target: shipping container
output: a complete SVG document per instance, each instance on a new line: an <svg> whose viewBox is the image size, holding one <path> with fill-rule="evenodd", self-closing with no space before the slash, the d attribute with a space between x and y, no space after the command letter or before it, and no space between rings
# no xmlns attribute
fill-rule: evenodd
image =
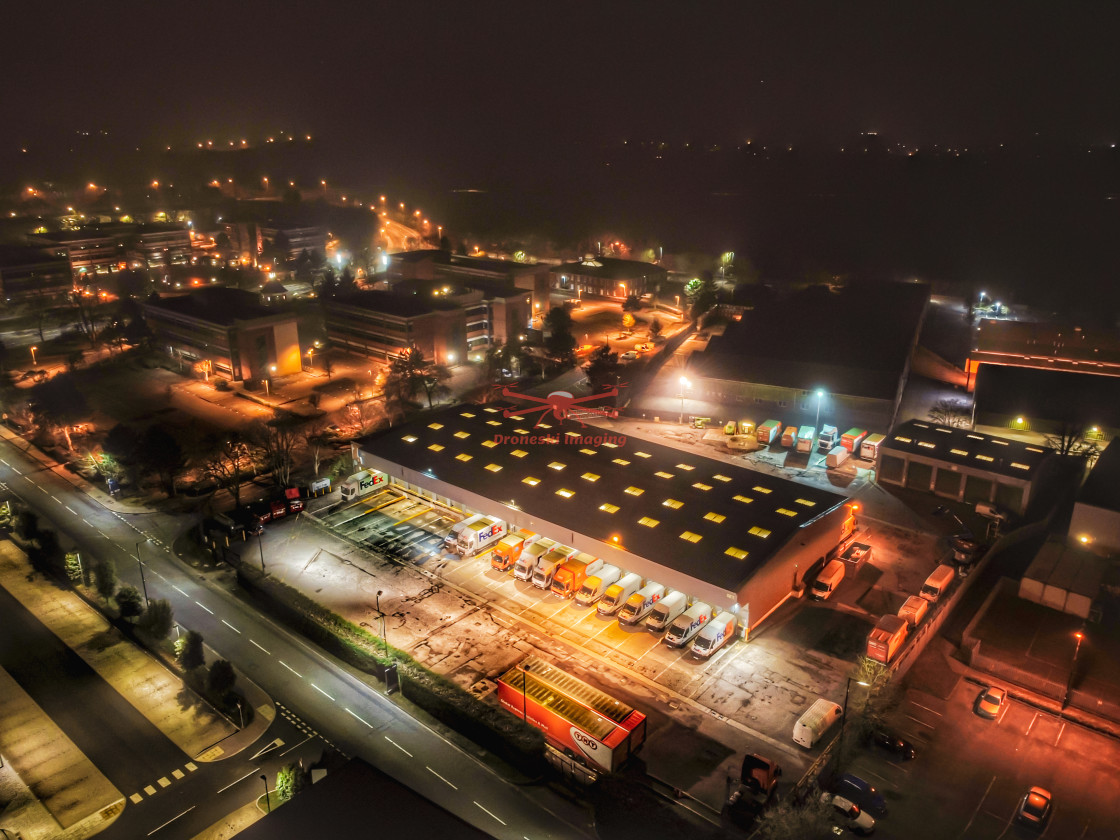
<svg viewBox="0 0 1120 840"><path fill-rule="evenodd" d="M845 447L841 445L837 445L830 450L826 456L825 463L827 468L835 468L845 463L850 456L850 451Z"/></svg>
<svg viewBox="0 0 1120 840"><path fill-rule="evenodd" d="M866 430L858 428L851 428L841 436L840 443L852 454L859 452L861 444L868 434Z"/></svg>
<svg viewBox="0 0 1120 840"><path fill-rule="evenodd" d="M919 625L925 616L929 608L930 602L926 599L919 596L909 596L904 603L899 609L898 616L906 620L911 627L915 627Z"/></svg>
<svg viewBox="0 0 1120 840"><path fill-rule="evenodd" d="M794 426L788 426L782 434L781 445L785 448L790 449L796 447L798 427Z"/></svg>
<svg viewBox="0 0 1120 840"><path fill-rule="evenodd" d="M813 442L816 435L816 431L815 427L807 426L800 426L797 433L796 451L803 453L811 453L813 446Z"/></svg>
<svg viewBox="0 0 1120 840"><path fill-rule="evenodd" d="M873 461L877 459L879 449L885 439L885 435L877 433L869 436L862 442L860 450L860 457L865 460L869 460Z"/></svg>
<svg viewBox="0 0 1120 840"><path fill-rule="evenodd" d="M756 433L759 443L764 444L776 443L780 436L782 427L780 420L775 420L771 419L758 426Z"/></svg>
<svg viewBox="0 0 1120 840"><path fill-rule="evenodd" d="M875 628L870 632L867 645L867 657L884 664L889 663L906 640L909 625L906 619L897 615L884 615L879 620Z"/></svg>

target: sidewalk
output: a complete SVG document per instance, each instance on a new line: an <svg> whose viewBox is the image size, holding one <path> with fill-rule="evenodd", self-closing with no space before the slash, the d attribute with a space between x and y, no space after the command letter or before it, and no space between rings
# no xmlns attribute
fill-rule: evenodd
<svg viewBox="0 0 1120 840"><path fill-rule="evenodd" d="M197 696L185 691L182 682L151 656L127 640L75 593L63 590L45 581L37 574L30 574L26 558L13 542L0 540L0 584L80 657L142 715L189 756L196 757L233 733L235 729ZM185 693L194 699L185 709L179 698Z"/></svg>

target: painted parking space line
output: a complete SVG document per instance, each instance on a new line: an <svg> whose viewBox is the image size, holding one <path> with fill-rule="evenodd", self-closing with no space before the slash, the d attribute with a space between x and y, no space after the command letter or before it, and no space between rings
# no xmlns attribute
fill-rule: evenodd
<svg viewBox="0 0 1120 840"><path fill-rule="evenodd" d="M964 837L967 833L972 824L979 813L982 806L998 777L993 776L969 820L960 834L959 837Z"/></svg>

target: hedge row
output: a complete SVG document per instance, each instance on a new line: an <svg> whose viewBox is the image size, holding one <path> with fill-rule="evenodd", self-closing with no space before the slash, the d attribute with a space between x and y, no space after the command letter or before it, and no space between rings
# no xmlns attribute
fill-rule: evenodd
<svg viewBox="0 0 1120 840"><path fill-rule="evenodd" d="M388 663L397 662L402 692L408 699L451 728L498 755L523 772L534 776L544 772L544 737L540 731L498 707L484 702L445 678L429 670L403 651L388 646L389 658L385 656L386 645L382 639L330 610L293 587L243 565L238 570L238 581L272 615L352 666L383 679Z"/></svg>

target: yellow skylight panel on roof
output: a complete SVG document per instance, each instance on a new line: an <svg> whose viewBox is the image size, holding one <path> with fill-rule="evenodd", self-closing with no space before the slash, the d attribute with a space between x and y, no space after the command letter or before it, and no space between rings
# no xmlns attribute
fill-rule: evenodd
<svg viewBox="0 0 1120 840"><path fill-rule="evenodd" d="M993 444L998 445L1008 446L1009 442L1004 440L992 438L989 442Z"/></svg>
<svg viewBox="0 0 1120 840"><path fill-rule="evenodd" d="M970 433L965 436L971 439L973 439L982 441L986 439L983 436L975 434Z"/></svg>
<svg viewBox="0 0 1120 840"><path fill-rule="evenodd" d="M712 488L712 486L701 482L697 482L692 485L692 487L701 490L706 491L710 491Z"/></svg>
<svg viewBox="0 0 1120 840"><path fill-rule="evenodd" d="M704 519L717 523L722 523L727 517L718 513L713 512L709 512L705 514Z"/></svg>
<svg viewBox="0 0 1120 840"><path fill-rule="evenodd" d="M643 489L633 486L629 486L624 492L629 495L638 496L642 495L645 491Z"/></svg>
<svg viewBox="0 0 1120 840"><path fill-rule="evenodd" d="M491 440L483 441L481 445L487 448L492 448L498 445L496 441Z"/></svg>
<svg viewBox="0 0 1120 840"><path fill-rule="evenodd" d="M540 428L541 428L549 429L553 427L549 424L542 422L540 422L535 425Z"/></svg>
<svg viewBox="0 0 1120 840"><path fill-rule="evenodd" d="M556 495L559 495L565 498L570 498L574 495L574 491L562 488L556 491Z"/></svg>
<svg viewBox="0 0 1120 840"><path fill-rule="evenodd" d="M927 424L920 422L915 421L913 425L914 425L918 427L928 429L929 427Z"/></svg>
<svg viewBox="0 0 1120 840"><path fill-rule="evenodd" d="M524 478L523 477L522 482L531 486L536 486L540 483L540 479L530 476L528 476Z"/></svg>
<svg viewBox="0 0 1120 840"><path fill-rule="evenodd" d="M405 435L402 439L406 442L412 443L418 440L417 436L411 435Z"/></svg>
<svg viewBox="0 0 1120 840"><path fill-rule="evenodd" d="M608 448L618 448L618 445L612 442L604 441L601 445Z"/></svg>
<svg viewBox="0 0 1120 840"><path fill-rule="evenodd" d="M491 463L486 466L485 469L492 472L496 473L502 471L502 466L497 464Z"/></svg>
<svg viewBox="0 0 1120 840"><path fill-rule="evenodd" d="M713 476L713 478L722 482L729 482L733 480L729 477L721 474L717 474Z"/></svg>
<svg viewBox="0 0 1120 840"><path fill-rule="evenodd" d="M753 502L753 499L745 496L741 494L736 494L733 498L733 500L748 504Z"/></svg>
<svg viewBox="0 0 1120 840"><path fill-rule="evenodd" d="M756 485L752 489L758 492L765 494L770 494L772 491L768 488Z"/></svg>
<svg viewBox="0 0 1120 840"><path fill-rule="evenodd" d="M491 407L486 407L483 409L485 412L492 413L498 413L499 409Z"/></svg>
<svg viewBox="0 0 1120 840"><path fill-rule="evenodd" d="M679 509L683 506L683 502L670 498L665 500L664 500L662 504L673 509Z"/></svg>
<svg viewBox="0 0 1120 840"><path fill-rule="evenodd" d="M702 538L702 536L693 532L685 531L679 535L681 539L686 540L690 542L695 543L699 542Z"/></svg>
<svg viewBox="0 0 1120 840"><path fill-rule="evenodd" d="M975 459L981 460L987 462L994 462L994 457L982 454L977 454Z"/></svg>
<svg viewBox="0 0 1120 840"><path fill-rule="evenodd" d="M733 546L727 549L724 553L736 559L742 560L748 556L749 552Z"/></svg>
<svg viewBox="0 0 1120 840"><path fill-rule="evenodd" d="M960 457L967 457L969 453L967 451L955 448L950 449L950 453Z"/></svg>
<svg viewBox="0 0 1120 840"><path fill-rule="evenodd" d="M432 451L438 452L442 451L445 447L440 444L432 444L427 448Z"/></svg>
<svg viewBox="0 0 1120 840"><path fill-rule="evenodd" d="M436 422L432 422L434 423L429 424L428 428L430 428L434 430L438 430L443 428L443 424Z"/></svg>
<svg viewBox="0 0 1120 840"><path fill-rule="evenodd" d="M600 476L597 474L591 472L587 472L582 474L581 478L590 482L595 482L599 480Z"/></svg>
<svg viewBox="0 0 1120 840"><path fill-rule="evenodd" d="M513 414L515 415L509 415L510 419L516 420L516 421L520 422L524 420L524 416Z"/></svg>
<svg viewBox="0 0 1120 840"><path fill-rule="evenodd" d="M1017 462L1011 462L1010 466L1017 469L1026 470L1030 469L1029 465L1024 464Z"/></svg>
<svg viewBox="0 0 1120 840"><path fill-rule="evenodd" d="M651 528L655 527L659 524L659 520L654 519L650 517L643 517L638 520L639 524Z"/></svg>
<svg viewBox="0 0 1120 840"><path fill-rule="evenodd" d="M517 449L510 452L511 456L519 458L524 458L529 454L526 450Z"/></svg>
<svg viewBox="0 0 1120 840"><path fill-rule="evenodd" d="M753 526L755 527L750 528L748 533L764 539L770 537L771 531L757 526Z"/></svg>
<svg viewBox="0 0 1120 840"><path fill-rule="evenodd" d="M515 428L514 430L517 434L524 435L528 435L532 434L531 430L522 428Z"/></svg>
<svg viewBox="0 0 1120 840"><path fill-rule="evenodd" d="M501 422L497 420L488 420L490 421L486 421L487 425L494 426L500 426Z"/></svg>
<svg viewBox="0 0 1120 840"><path fill-rule="evenodd" d="M918 444L919 446L932 449L936 448L936 444L926 441L919 441Z"/></svg>
<svg viewBox="0 0 1120 840"><path fill-rule="evenodd" d="M574 431L569 431L565 432L565 436L576 438L581 437L581 433Z"/></svg>
<svg viewBox="0 0 1120 840"><path fill-rule="evenodd" d="M896 435L894 439L897 441L905 443L911 443L913 439L900 435Z"/></svg>
<svg viewBox="0 0 1120 840"><path fill-rule="evenodd" d="M599 506L599 510L601 510L613 514L617 512L620 508L618 506L608 503L604 503Z"/></svg>
<svg viewBox="0 0 1120 840"><path fill-rule="evenodd" d="M633 454L638 457L647 458L653 457L648 453L640 451L635 451Z"/></svg>
<svg viewBox="0 0 1120 840"><path fill-rule="evenodd" d="M627 460L620 458L611 459L613 463L618 464L622 466L628 466L631 462Z"/></svg>
<svg viewBox="0 0 1120 840"><path fill-rule="evenodd" d="M802 498L796 498L795 503L808 507L815 507L817 502L809 500Z"/></svg>
<svg viewBox="0 0 1120 840"><path fill-rule="evenodd" d="M674 477L673 473L669 473L664 471L656 471L655 475L664 479L670 479Z"/></svg>
<svg viewBox="0 0 1120 840"><path fill-rule="evenodd" d="M1032 452L1038 453L1042 453L1045 451L1040 448L1032 446L1026 446L1025 449Z"/></svg>
<svg viewBox="0 0 1120 840"><path fill-rule="evenodd" d="M690 471L694 469L694 467L690 465L680 463L676 465L676 467L683 470Z"/></svg>
<svg viewBox="0 0 1120 840"><path fill-rule="evenodd" d="M783 507L778 508L776 512L786 516L793 517L797 516L797 512Z"/></svg>
<svg viewBox="0 0 1120 840"><path fill-rule="evenodd" d="M580 453L588 455L593 455L597 454L595 450L586 448L583 448L579 450Z"/></svg>
<svg viewBox="0 0 1120 840"><path fill-rule="evenodd" d="M565 468L565 464L559 461L555 461L548 464L549 468L557 471L561 471Z"/></svg>
<svg viewBox="0 0 1120 840"><path fill-rule="evenodd" d="M457 455L455 459L463 462L467 462L472 460L473 456L465 453L461 453Z"/></svg>
<svg viewBox="0 0 1120 840"><path fill-rule="evenodd" d="M460 439L464 439L470 436L469 432L462 431L454 432L454 437Z"/></svg>
<svg viewBox="0 0 1120 840"><path fill-rule="evenodd" d="M461 411L460 416L466 418L473 418L476 416L474 413L468 412L462 412Z"/></svg>

